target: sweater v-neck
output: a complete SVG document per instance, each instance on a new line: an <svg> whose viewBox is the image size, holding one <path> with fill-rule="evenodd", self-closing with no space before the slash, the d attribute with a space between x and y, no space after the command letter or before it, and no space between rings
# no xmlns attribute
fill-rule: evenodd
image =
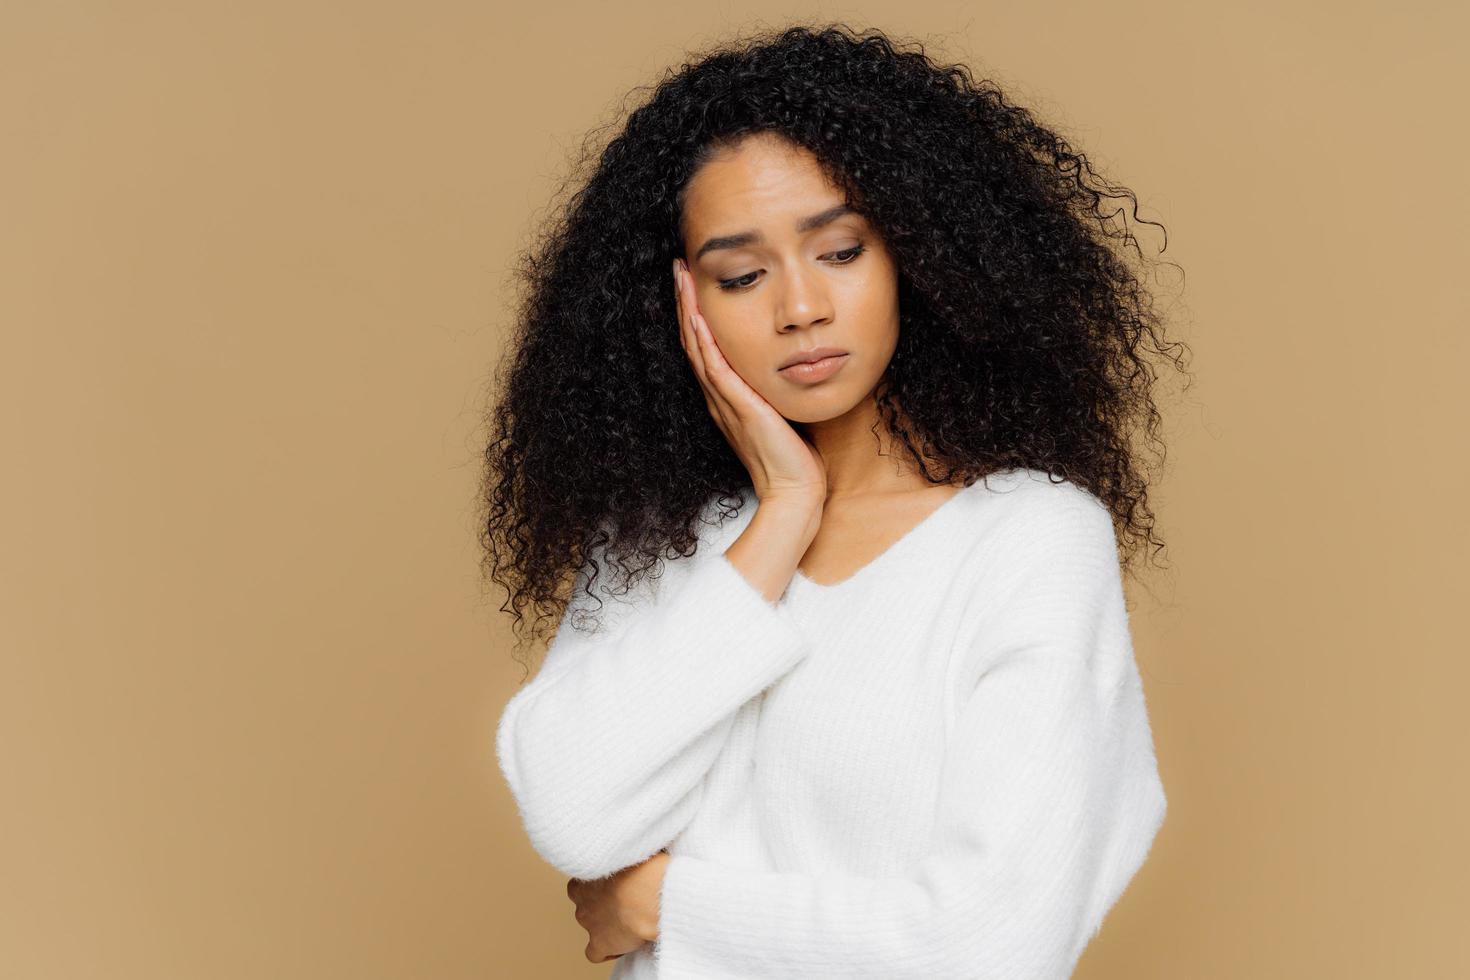
<svg viewBox="0 0 1470 980"><path fill-rule="evenodd" d="M844 578L834 583L821 583L811 578L798 568L794 573L787 591L830 597L844 594L874 575L880 574L887 565L897 560L931 530L941 525L956 508L958 499L965 496L984 481L977 480L974 484L961 487L914 525L907 530L877 555Z"/></svg>

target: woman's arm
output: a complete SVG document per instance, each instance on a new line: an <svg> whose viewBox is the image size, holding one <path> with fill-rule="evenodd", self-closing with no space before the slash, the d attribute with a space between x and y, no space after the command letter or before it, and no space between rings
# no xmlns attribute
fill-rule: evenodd
<svg viewBox="0 0 1470 980"><path fill-rule="evenodd" d="M606 596L601 610L603 628L593 635L571 628L568 618L592 603L583 590L587 568L578 577L571 603L536 677L507 703L497 727L497 756L534 848L547 862L571 878L597 879L644 860L664 847L690 822L700 803L704 777L724 746L738 709L798 663L809 652L797 627L771 599L782 593L810 539L811 516L807 508L772 501L760 504L746 529L725 553L699 561L687 576L667 587L659 580L642 579L627 596Z"/></svg>
<svg viewBox="0 0 1470 980"><path fill-rule="evenodd" d="M983 623L964 652L963 677L974 685L957 718L941 775L943 791L931 850L908 875L882 878L840 873L784 873L732 867L677 853L666 863L659 901L658 958L670 974L715 978L833 976L893 980L1064 980L1147 854L1166 811L1140 679L1131 652L1111 525L1100 509L1069 507L1026 539L1033 550L1008 587L1003 610Z"/></svg>

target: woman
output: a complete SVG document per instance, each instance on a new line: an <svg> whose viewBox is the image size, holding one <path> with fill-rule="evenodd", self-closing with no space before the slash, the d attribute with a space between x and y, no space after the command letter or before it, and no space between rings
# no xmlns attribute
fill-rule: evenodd
<svg viewBox="0 0 1470 980"><path fill-rule="evenodd" d="M497 729L497 756L536 851L564 873L592 962L618 959L613 977L1066 978L1146 855L1167 809L1127 623L1117 544L1153 541L1145 481L1129 437L1157 428L1146 347L1169 354L1139 282L1118 253L1085 159L993 89L868 30L789 28L682 66L633 112L523 270L530 287L487 461L485 545L518 619L527 604L556 612L565 574L576 577L540 672L507 703ZM610 564L624 572L620 592L598 583Z"/></svg>

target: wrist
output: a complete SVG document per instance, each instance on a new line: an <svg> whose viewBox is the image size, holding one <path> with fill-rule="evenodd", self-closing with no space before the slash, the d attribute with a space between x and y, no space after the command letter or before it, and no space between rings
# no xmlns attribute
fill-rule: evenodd
<svg viewBox="0 0 1470 980"><path fill-rule="evenodd" d="M787 495L774 495L760 499L753 523L765 527L769 526L781 529L778 533L798 540L801 544L800 555L815 536L821 524L824 511L824 498L795 493Z"/></svg>
<svg viewBox="0 0 1470 980"><path fill-rule="evenodd" d="M659 936L660 900L663 882L670 855L661 851L648 864L648 886L644 893L645 899L640 905L636 919L631 926L632 930L637 937L645 942L655 942Z"/></svg>

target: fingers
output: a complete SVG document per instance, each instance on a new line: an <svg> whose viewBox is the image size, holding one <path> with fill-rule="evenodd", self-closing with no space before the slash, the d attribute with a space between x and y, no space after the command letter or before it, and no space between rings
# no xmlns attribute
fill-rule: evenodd
<svg viewBox="0 0 1470 980"><path fill-rule="evenodd" d="M725 394L724 386L728 381L733 370L724 359L703 317L696 313L692 318L700 352L705 376L714 392L724 404L733 410L733 403Z"/></svg>
<svg viewBox="0 0 1470 980"><path fill-rule="evenodd" d="M707 383L703 355L695 326L695 317L697 313L697 301L693 293L692 278L680 260L675 259L675 270L676 294L678 298L681 340L696 370L697 376L702 383Z"/></svg>
<svg viewBox="0 0 1470 980"><path fill-rule="evenodd" d="M724 427L724 412L734 412L711 377L708 367L711 357L719 358L719 353L706 323L698 312L692 277L679 259L675 259L675 274L678 298L681 342L692 364L710 414Z"/></svg>
<svg viewBox="0 0 1470 980"><path fill-rule="evenodd" d="M681 263L683 287L683 310L688 311L680 316L687 330L688 344L686 350L692 351L691 359L695 364L697 374L705 391L707 403L712 400L711 412L717 407L728 418L738 417L737 403L747 386L724 358L704 316L699 311L692 276Z"/></svg>
<svg viewBox="0 0 1470 980"><path fill-rule="evenodd" d="M680 260L676 258L672 263L672 274L675 294L676 312L678 323L679 340L687 355L689 346L688 337L686 329L686 318L684 308L684 291Z"/></svg>

